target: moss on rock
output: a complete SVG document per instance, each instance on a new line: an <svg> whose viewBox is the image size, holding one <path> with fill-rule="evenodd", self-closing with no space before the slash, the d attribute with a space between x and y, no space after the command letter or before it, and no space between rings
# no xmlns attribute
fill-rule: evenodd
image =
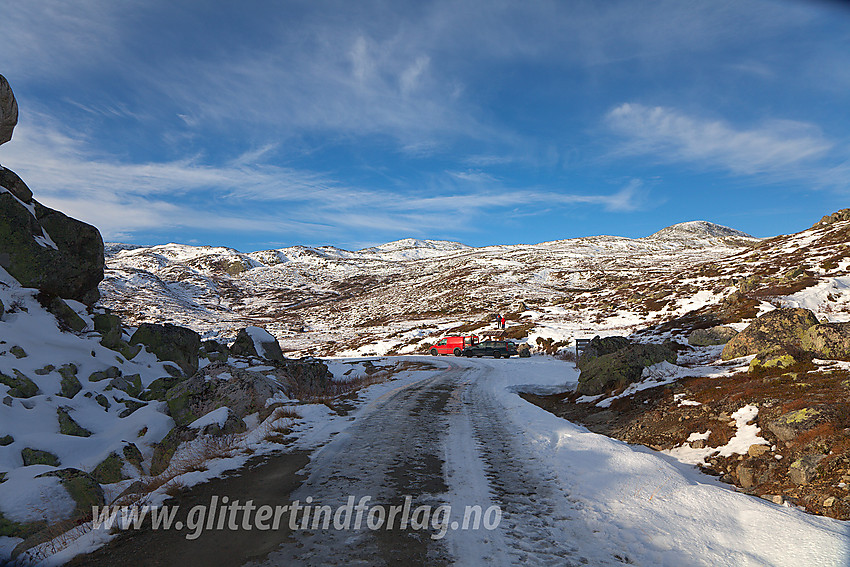
<svg viewBox="0 0 850 567"><path fill-rule="evenodd" d="M0 383L7 385L10 389L7 395L18 398L30 398L40 393L38 386L30 379L16 369L13 369L15 376L10 377L0 372Z"/></svg>
<svg viewBox="0 0 850 567"><path fill-rule="evenodd" d="M92 433L78 424L64 408L57 408L57 416L59 424L59 429L61 434L82 437L88 437L92 435Z"/></svg>
<svg viewBox="0 0 850 567"><path fill-rule="evenodd" d="M92 472L92 476L99 484L111 484L128 478L122 473L123 461L117 453L111 452L102 462L98 464Z"/></svg>
<svg viewBox="0 0 850 567"><path fill-rule="evenodd" d="M30 448L23 448L21 454L24 466L37 465L60 466L60 461L58 457L52 453L42 450Z"/></svg>

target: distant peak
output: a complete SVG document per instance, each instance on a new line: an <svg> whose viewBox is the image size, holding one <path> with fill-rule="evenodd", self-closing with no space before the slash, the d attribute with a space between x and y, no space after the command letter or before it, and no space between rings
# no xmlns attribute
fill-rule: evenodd
<svg viewBox="0 0 850 567"><path fill-rule="evenodd" d="M740 238L755 239L752 236L744 232L714 223L702 220L698 220L675 224L660 230L646 238L655 239L707 238Z"/></svg>

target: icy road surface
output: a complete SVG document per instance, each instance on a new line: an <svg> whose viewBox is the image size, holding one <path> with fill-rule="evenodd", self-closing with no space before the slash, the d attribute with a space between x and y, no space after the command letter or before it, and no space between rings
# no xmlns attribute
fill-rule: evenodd
<svg viewBox="0 0 850 567"><path fill-rule="evenodd" d="M412 507L451 505L448 528L408 529L385 529L368 530L365 509L360 529L297 530L291 539L259 565L644 565L648 566L719 565L850 565L850 527L845 523L813 516L738 493L689 467L645 448L634 447L587 431L528 403L514 393L523 384L573 384L577 375L570 364L545 358L503 360L439 358L443 370L390 391L360 410L351 425L315 454L306 471L309 477L290 499L336 509L353 497L357 503L368 496L365 506L402 507L409 496ZM496 529L451 529L453 521L462 524L465 506L498 507L502 518Z"/></svg>

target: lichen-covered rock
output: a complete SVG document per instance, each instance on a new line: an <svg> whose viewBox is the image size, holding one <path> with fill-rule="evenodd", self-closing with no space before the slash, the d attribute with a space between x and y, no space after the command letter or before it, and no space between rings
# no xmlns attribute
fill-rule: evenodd
<svg viewBox="0 0 850 567"><path fill-rule="evenodd" d="M209 360L213 362L225 362L228 360L230 353L229 348L225 345L213 340L207 340L202 342L201 349L204 356Z"/></svg>
<svg viewBox="0 0 850 567"><path fill-rule="evenodd" d="M133 374L120 376L110 381L109 386L115 389L123 391L134 398L138 398L142 390L141 374Z"/></svg>
<svg viewBox="0 0 850 567"><path fill-rule="evenodd" d="M272 361L283 361L284 357L278 341L269 333L264 329L253 326L240 330L235 341L230 347L230 352L236 356L250 356L257 357Z"/></svg>
<svg viewBox="0 0 850 567"><path fill-rule="evenodd" d="M30 379L16 369L13 369L15 376L11 377L1 372L0 373L0 383L9 386L8 395L17 398L30 398L40 393L38 386Z"/></svg>
<svg viewBox="0 0 850 567"><path fill-rule="evenodd" d="M827 420L827 416L823 414L822 410L817 407L807 407L801 409L788 412L782 415L776 420L767 423L767 429L771 431L780 440L787 443L797 438L800 434L812 429Z"/></svg>
<svg viewBox="0 0 850 567"><path fill-rule="evenodd" d="M75 397L82 389L82 385L76 375L69 374L67 375L63 375L60 384L60 391L58 395L64 397L71 399Z"/></svg>
<svg viewBox="0 0 850 567"><path fill-rule="evenodd" d="M5 270L24 286L36 288L47 294L75 300L91 305L99 298L98 285L103 278L104 255L102 238L96 228L48 208L33 200L31 207L35 214L8 190L0 193L0 254Z"/></svg>
<svg viewBox="0 0 850 567"><path fill-rule="evenodd" d="M721 325L705 329L695 329L688 337L688 343L693 346L711 346L725 344L739 333L730 326Z"/></svg>
<svg viewBox="0 0 850 567"><path fill-rule="evenodd" d="M745 329L728 341L721 354L722 360L727 360L757 353L774 346L783 345L790 345L800 348L803 336L810 327L817 325L818 321L813 312L807 309L797 308L781 308L769 312L759 317Z"/></svg>
<svg viewBox="0 0 850 567"><path fill-rule="evenodd" d="M186 378L184 377L167 376L155 380L140 394L139 398L150 402L154 400L161 401L165 401L167 392Z"/></svg>
<svg viewBox="0 0 850 567"><path fill-rule="evenodd" d="M58 297L54 296L49 299L45 299L45 306L48 311L55 316L60 327L66 330L70 330L79 333L86 329L87 325L85 321L64 301Z"/></svg>
<svg viewBox="0 0 850 567"><path fill-rule="evenodd" d="M227 367L227 379L217 378L215 372L222 369L221 363L214 363L187 380L180 383L167 392L166 397L170 414L177 425L187 425L213 410L223 406L229 407L236 416L241 418L264 409L267 399L284 390L280 383L267 377L264 373L250 371Z"/></svg>
<svg viewBox="0 0 850 567"><path fill-rule="evenodd" d="M151 459L150 474L154 476L158 475L167 469L175 452L181 443L195 439L199 434L198 430L183 425L172 428L160 442L155 445L153 454Z"/></svg>
<svg viewBox="0 0 850 567"><path fill-rule="evenodd" d="M192 375L197 371L199 362L200 336L196 332L186 328L166 323L161 325L148 323L142 323L130 339L130 345L141 344L161 360L167 360L177 363L186 375Z"/></svg>
<svg viewBox="0 0 850 567"><path fill-rule="evenodd" d="M100 463L98 464L92 472L92 476L99 484L111 484L128 478L122 473L123 461L117 453L112 452Z"/></svg>
<svg viewBox="0 0 850 567"><path fill-rule="evenodd" d="M19 359L24 358L28 356L25 350L21 346L15 345L11 347L9 352L14 356Z"/></svg>
<svg viewBox="0 0 850 567"><path fill-rule="evenodd" d="M850 322L842 323L824 323L811 326L802 337L801 345L804 350L811 352L818 358L832 360L850 360Z"/></svg>
<svg viewBox="0 0 850 567"><path fill-rule="evenodd" d="M807 455L791 463L789 468L788 475L791 481L798 485L803 485L811 483L817 477L818 473L817 466L824 457L824 455Z"/></svg>
<svg viewBox="0 0 850 567"><path fill-rule="evenodd" d="M18 120L18 105L11 88L6 78L0 75L0 144L6 143L11 139L13 132Z"/></svg>
<svg viewBox="0 0 850 567"><path fill-rule="evenodd" d="M630 345L632 343L627 338L620 336L613 336L602 338L596 335L585 347L576 363L581 370L592 360L605 355L613 353Z"/></svg>
<svg viewBox="0 0 850 567"><path fill-rule="evenodd" d="M92 433L78 424L70 415L65 408L57 408L57 417L59 424L59 432L62 434L83 437L89 437Z"/></svg>
<svg viewBox="0 0 850 567"><path fill-rule="evenodd" d="M802 350L789 345L776 345L759 352L750 363L747 373L754 374L762 374L779 371L783 371L786 369L811 360L811 356L807 354Z"/></svg>
<svg viewBox="0 0 850 567"><path fill-rule="evenodd" d="M119 316L107 313L97 314L93 317L94 328L96 332L100 333L102 337L100 343L107 348L114 350L122 346L122 330L121 320Z"/></svg>
<svg viewBox="0 0 850 567"><path fill-rule="evenodd" d="M74 514L75 519L84 518L91 515L92 506L105 506L105 499L103 490L92 475L80 470L72 468L66 468L55 471L51 471L37 476L36 478L45 477L58 477L62 485L76 503L76 508Z"/></svg>
<svg viewBox="0 0 850 567"><path fill-rule="evenodd" d="M117 378L121 376L121 370L116 366L112 366L102 371L97 371L91 374L88 379L91 382L96 382L107 379L112 379Z"/></svg>
<svg viewBox="0 0 850 567"><path fill-rule="evenodd" d="M58 457L52 453L42 450L30 448L23 448L21 454L24 466L37 465L60 466L60 461Z"/></svg>
<svg viewBox="0 0 850 567"><path fill-rule="evenodd" d="M580 373L577 392L583 395L598 395L608 391L615 391L625 387L631 383L640 381L644 368L663 361L673 363L677 362L677 354L668 344L631 344L612 353L603 355L586 362Z"/></svg>
<svg viewBox="0 0 850 567"><path fill-rule="evenodd" d="M12 435L5 435L1 437L0 438L0 446L7 446L14 442L14 439Z"/></svg>
<svg viewBox="0 0 850 567"><path fill-rule="evenodd" d="M141 472L143 472L142 466L143 456L141 452L134 443L127 443L122 450L125 460L137 468Z"/></svg>

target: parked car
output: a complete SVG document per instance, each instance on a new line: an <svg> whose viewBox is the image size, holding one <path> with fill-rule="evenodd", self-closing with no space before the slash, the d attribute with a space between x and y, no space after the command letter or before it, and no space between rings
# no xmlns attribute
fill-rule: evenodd
<svg viewBox="0 0 850 567"><path fill-rule="evenodd" d="M478 343L479 337L472 335L470 336L452 336L446 337L433 344L429 349L430 355L441 355L453 354L460 357L464 348Z"/></svg>
<svg viewBox="0 0 850 567"><path fill-rule="evenodd" d="M462 355L468 357L474 357L491 356L495 358L508 357L517 354L517 347L513 342L505 341L486 340L467 347L462 350Z"/></svg>

